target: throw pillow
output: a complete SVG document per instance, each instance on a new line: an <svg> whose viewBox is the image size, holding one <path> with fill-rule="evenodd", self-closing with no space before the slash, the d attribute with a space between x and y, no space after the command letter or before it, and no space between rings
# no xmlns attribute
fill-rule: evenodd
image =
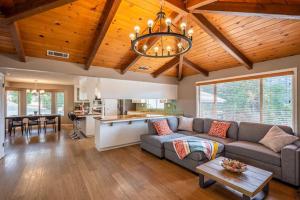
<svg viewBox="0 0 300 200"><path fill-rule="evenodd" d="M156 131L159 136L164 135L168 135L173 133L168 124L168 123L166 119L162 120L153 122L153 125Z"/></svg>
<svg viewBox="0 0 300 200"><path fill-rule="evenodd" d="M189 118L181 116L180 115L179 120L178 130L191 131L193 131L193 120L194 120L193 118Z"/></svg>
<svg viewBox="0 0 300 200"><path fill-rule="evenodd" d="M298 140L299 138L293 135L291 135L287 133L277 126L273 126L267 133L259 142L260 143L269 148L275 152L280 152L283 147L294 142Z"/></svg>
<svg viewBox="0 0 300 200"><path fill-rule="evenodd" d="M229 129L231 124L226 122L217 121L213 121L211 124L211 125L208 135L209 135L222 138L226 138L228 129Z"/></svg>

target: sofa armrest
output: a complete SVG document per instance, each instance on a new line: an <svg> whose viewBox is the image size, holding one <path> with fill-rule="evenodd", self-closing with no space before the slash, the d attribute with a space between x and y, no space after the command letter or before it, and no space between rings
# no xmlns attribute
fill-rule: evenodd
<svg viewBox="0 0 300 200"><path fill-rule="evenodd" d="M299 186L300 182L300 148L296 145L292 144L284 147L281 151L281 162L282 168L281 166L282 174L282 180L283 180L294 185Z"/></svg>

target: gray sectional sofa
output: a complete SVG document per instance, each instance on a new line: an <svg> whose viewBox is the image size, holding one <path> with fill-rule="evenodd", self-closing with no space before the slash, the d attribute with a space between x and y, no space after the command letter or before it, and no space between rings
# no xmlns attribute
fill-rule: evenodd
<svg viewBox="0 0 300 200"><path fill-rule="evenodd" d="M172 141L179 138L187 138L212 140L220 143L217 156L223 155L229 158L237 159L251 165L274 172L274 177L288 183L296 186L300 186L300 141L298 141L293 144L285 146L280 153L276 153L259 143L259 140L262 139L272 126L271 125L243 122L238 123L233 121L228 121L231 125L227 133L227 138L225 139L211 136L207 134L210 128L212 121L217 121L219 120L195 118L193 122L193 132L187 131L182 131L177 129L178 125L178 117L169 117L166 118L171 129L175 133L164 136L158 136L152 124L153 120L154 121L163 119L154 119L148 121L149 133L141 136L141 148L155 155L160 158L165 158L186 168L194 172L196 167L197 166L208 161L203 152L194 152L192 153L182 160L179 159L173 147ZM286 126L278 126L289 134L294 134L291 128Z"/></svg>

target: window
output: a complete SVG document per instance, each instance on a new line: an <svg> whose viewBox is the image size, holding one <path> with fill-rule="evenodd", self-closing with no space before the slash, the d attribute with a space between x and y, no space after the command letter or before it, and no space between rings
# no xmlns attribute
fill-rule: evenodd
<svg viewBox="0 0 300 200"><path fill-rule="evenodd" d="M293 75L280 75L281 76L255 78L228 82L218 82L207 85L199 85L199 94L198 98L199 102L199 116L205 118L214 118L218 119L239 121L258 122L271 124L286 125L293 127L294 118L293 120L294 113L293 110Z"/></svg>
<svg viewBox="0 0 300 200"><path fill-rule="evenodd" d="M64 114L64 92L57 92L56 95L56 114L59 114L63 116Z"/></svg>
<svg viewBox="0 0 300 200"><path fill-rule="evenodd" d="M39 114L39 93L35 93L27 92L26 95L26 113L27 115L31 115L35 113Z"/></svg>
<svg viewBox="0 0 300 200"><path fill-rule="evenodd" d="M45 93L41 93L40 96L40 114L51 114L51 94L52 96L51 92L43 92Z"/></svg>
<svg viewBox="0 0 300 200"><path fill-rule="evenodd" d="M7 111L6 109L7 116L19 115L19 91L7 91L7 97L6 95L7 100L6 107Z"/></svg>

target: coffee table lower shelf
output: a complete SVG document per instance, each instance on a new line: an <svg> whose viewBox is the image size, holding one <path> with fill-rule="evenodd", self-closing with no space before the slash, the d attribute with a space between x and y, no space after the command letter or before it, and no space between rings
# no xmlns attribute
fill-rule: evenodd
<svg viewBox="0 0 300 200"><path fill-rule="evenodd" d="M225 157L220 157L216 159L208 162L197 167L197 170L199 174L199 186L202 188L206 188L212 185L217 182L223 185L231 188L243 194L242 200L258 200L265 199L269 192L269 183L272 178L272 172L261 169L248 165L247 167L247 171L243 173L233 173L226 170L219 164ZM206 181L205 178L209 178Z"/></svg>

